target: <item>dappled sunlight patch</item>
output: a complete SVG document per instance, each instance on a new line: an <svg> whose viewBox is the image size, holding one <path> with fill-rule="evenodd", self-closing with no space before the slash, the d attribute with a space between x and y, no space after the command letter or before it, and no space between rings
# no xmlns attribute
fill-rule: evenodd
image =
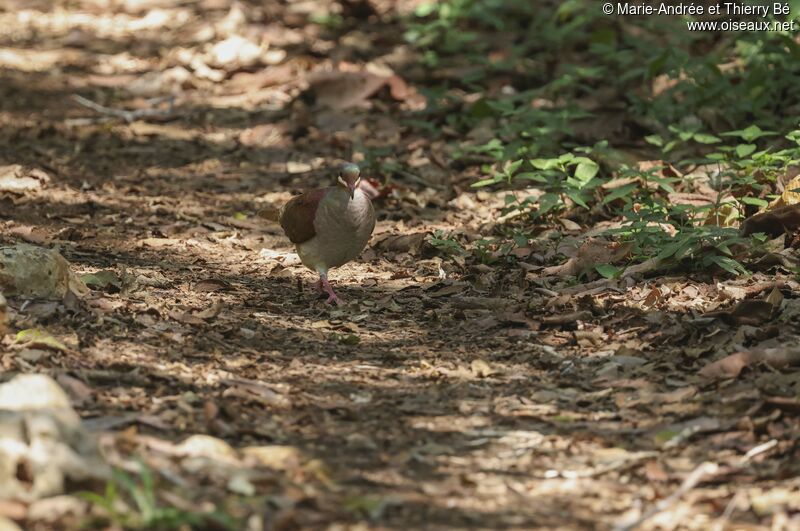
<svg viewBox="0 0 800 531"><path fill-rule="evenodd" d="M609 19L578 1L549 5L495 2L204 2L82 0L30 3L0 13L0 147L0 206L5 250L33 244L40 254L22 272L36 273L57 253L86 287L76 296L55 272L56 299L0 279L0 365L4 374L47 372L61 387L91 440L98 433L113 472L85 498L70 486L56 498L0 505L0 514L33 529L86 515L90 527L302 528L329 527L591 528L636 525L647 527L780 526L796 517L792 489L798 359L792 348L800 319L796 209L797 132L791 132L793 65L778 34L693 34L683 42L671 19ZM331 306L314 291L315 274L300 264L276 219L284 204L299 192L330 184L331 167L344 159L358 163L378 217L375 233L361 255L329 276L346 304ZM23 483L31 478L24 466L12 474Z"/></svg>

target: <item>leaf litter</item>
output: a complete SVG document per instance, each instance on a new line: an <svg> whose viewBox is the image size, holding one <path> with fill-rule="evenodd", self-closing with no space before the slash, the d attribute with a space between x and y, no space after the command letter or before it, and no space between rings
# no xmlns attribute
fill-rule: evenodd
<svg viewBox="0 0 800 531"><path fill-rule="evenodd" d="M100 443L107 462L133 480L153 479L157 504L202 516L221 506L246 529L335 526L524 528L664 526L701 529L733 499L743 500L736 524L759 529L796 516L797 348L796 250L780 241L751 276L732 280L712 271L667 277L658 261L624 268L631 249L591 232L587 219L560 217L558 233L535 233L511 253L481 239L515 218L503 214L506 192L463 192L478 172L456 169L449 146L419 135L404 124L408 112L425 106L411 69L385 66L413 52L364 33L338 37L305 20L308 3L271 7L236 2L156 3L127 2L101 9L92 2L78 2L86 11L25 9L1 12L3 94L25 90L25 119L11 97L0 104L1 202L5 219L2 277L5 333L2 372L51 374ZM308 289L314 276L304 270L269 215L255 216L260 207L280 204L297 191L330 183L329 165L343 158L360 160L373 182L380 225L363 258L331 273L350 303L342 308L329 308ZM29 529L51 529L53 520L73 528L89 514L89 504L60 504L27 499L0 505L0 515ZM741 233L763 232L780 239L798 228L795 200L789 190L775 209L744 221ZM716 204L717 198L699 184L669 197L676 204ZM661 160L643 164L662 179L680 174ZM726 226L731 210L708 211L708 224ZM66 86L93 104L81 104L60 92ZM632 183L621 180L603 186L607 194ZM63 488L55 491L78 503L76 491ZM11 42L31 42L30 51L10 46ZM339 61L350 45L360 52ZM488 133L476 126L470 142Z"/></svg>

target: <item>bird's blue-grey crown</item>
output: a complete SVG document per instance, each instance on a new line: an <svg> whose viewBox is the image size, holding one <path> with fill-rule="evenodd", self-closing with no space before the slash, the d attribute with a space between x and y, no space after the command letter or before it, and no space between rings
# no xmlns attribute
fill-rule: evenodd
<svg viewBox="0 0 800 531"><path fill-rule="evenodd" d="M348 183L357 181L360 175L360 169L358 165L354 163L345 163L340 166L339 171L339 176Z"/></svg>

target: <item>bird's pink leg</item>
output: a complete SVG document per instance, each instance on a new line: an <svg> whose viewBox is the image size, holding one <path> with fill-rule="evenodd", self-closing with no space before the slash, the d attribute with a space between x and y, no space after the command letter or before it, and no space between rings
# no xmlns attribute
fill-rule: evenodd
<svg viewBox="0 0 800 531"><path fill-rule="evenodd" d="M323 288L323 283L321 277L314 285L316 290L318 293L322 293L324 291Z"/></svg>
<svg viewBox="0 0 800 531"><path fill-rule="evenodd" d="M329 296L326 302L327 304L334 303L338 305L342 304L342 301L336 294L333 290L326 276L321 275L320 280L324 290Z"/></svg>

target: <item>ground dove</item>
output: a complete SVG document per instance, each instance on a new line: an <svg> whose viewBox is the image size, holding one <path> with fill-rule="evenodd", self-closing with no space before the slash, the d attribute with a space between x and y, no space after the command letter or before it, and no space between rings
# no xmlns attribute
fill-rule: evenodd
<svg viewBox="0 0 800 531"><path fill-rule="evenodd" d="M299 257L305 266L319 274L317 289L328 294L327 302L340 304L341 300L332 289L328 280L328 272L330 268L341 266L357 257L367 244L375 225L375 213L369 197L360 188L360 170L356 164L349 163L340 166L335 186L312 190L291 199L282 209L279 220L287 236L296 246Z"/></svg>

